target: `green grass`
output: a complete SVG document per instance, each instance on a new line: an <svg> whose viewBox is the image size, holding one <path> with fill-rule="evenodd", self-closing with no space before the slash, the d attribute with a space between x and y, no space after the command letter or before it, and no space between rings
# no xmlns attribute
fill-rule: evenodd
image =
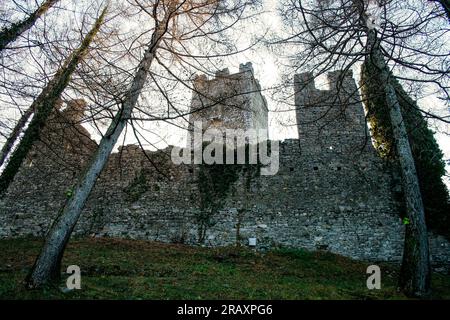
<svg viewBox="0 0 450 320"><path fill-rule="evenodd" d="M0 240L0 298L5 299L407 299L395 289L399 269L388 265L381 265L382 273L382 290L367 290L366 285L366 269L369 264L329 253L287 249L274 250L264 254L241 248L230 247L224 248L205 248L145 241L114 239L84 239L72 240L67 247L63 261L63 272L70 265L75 264L81 267L82 281L82 289L64 293L56 286L40 290L26 290L23 285L23 281L43 243L39 240L30 239ZM450 299L450 276L433 274L433 299ZM63 274L60 287L64 287L68 275Z"/></svg>

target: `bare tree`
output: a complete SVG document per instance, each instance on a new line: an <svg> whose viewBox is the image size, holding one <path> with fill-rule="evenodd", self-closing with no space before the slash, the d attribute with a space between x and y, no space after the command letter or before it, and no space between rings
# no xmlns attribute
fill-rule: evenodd
<svg viewBox="0 0 450 320"><path fill-rule="evenodd" d="M145 50L133 75L128 72L121 72L125 78L131 78L131 83L123 97L114 96L120 101L120 106L113 118L106 132L102 137L98 148L83 172L79 176L72 195L63 208L49 231L44 245L27 279L27 286L31 288L39 287L48 282L58 279L60 275L60 264L65 247L76 224L86 201L109 156L137 105L139 99L144 91L147 79L151 79L150 83L166 100L168 105L176 109L170 100L164 85L155 81L159 73L171 76L177 81L181 81L176 75L176 69L185 69L190 64L185 61L189 58L195 60L208 58L208 56L194 55L188 52L192 49L189 43L197 39L203 39L209 41L234 25L242 16L243 11L255 1L180 0L158 0L143 4L139 1L134 2L139 14L143 14L152 21L152 25L135 39L134 42L146 34L151 33L151 38L142 46ZM154 120L142 107L139 112ZM158 64L157 72L151 70L154 63ZM165 58L172 64L168 67L164 62ZM134 54L129 55L135 59Z"/></svg>
<svg viewBox="0 0 450 320"><path fill-rule="evenodd" d="M405 203L410 224L406 226L405 242L400 285L407 294L422 297L429 293L430 275L428 239L424 216L424 210L415 166L397 95L391 81L393 71L402 70L401 75L396 79L431 84L438 88L443 96L448 97L445 61L446 57L445 46L439 36L446 32L442 25L444 14L433 7L419 9L413 4L406 6L401 2L395 0L379 1L351 0L329 1L302 1L286 0L280 9L289 29L288 35L277 43L299 50L294 63L294 68L312 70L316 77L330 70L337 69L348 70L367 60L374 64L382 77L384 97L389 108L390 119L396 144L396 151L400 166ZM446 120L438 116L430 114L438 119Z"/></svg>
<svg viewBox="0 0 450 320"><path fill-rule="evenodd" d="M407 215L411 222L406 228L401 279L401 285L406 292L421 297L429 294L430 286L430 262L427 230L425 222L424 208L418 178L405 124L401 111L398 97L390 79L390 71L381 50L376 29L368 29L367 49L370 53L369 58L374 64L379 71L382 80L385 84L384 91L387 104L389 108L390 119L394 138L396 142L397 155L399 160L402 175L403 189L406 205ZM360 4L360 10L365 10L361 1Z"/></svg>
<svg viewBox="0 0 450 320"><path fill-rule="evenodd" d="M21 116L15 127L13 129L11 133L7 138L0 152L0 167L2 166L13 147L15 142L17 141L22 131L26 125L33 113L34 112L33 105L31 105Z"/></svg>
<svg viewBox="0 0 450 320"><path fill-rule="evenodd" d="M49 83L21 118L2 150L1 160L5 159L26 123L29 117L34 113L32 120L26 129L17 147L11 155L0 177L0 194L4 193L14 178L22 163L34 143L39 137L40 132L44 125L54 106L69 82L72 75L78 64L83 58L88 50L90 44L99 30L103 22L106 12L105 8L90 31L83 40L81 44L67 59Z"/></svg>
<svg viewBox="0 0 450 320"><path fill-rule="evenodd" d="M3 29L0 33L0 52L6 48L10 43L14 41L23 33L32 27L38 19L46 13L50 8L56 4L60 0L47 0L39 6L35 11L31 13L28 17L21 21L14 23L10 26Z"/></svg>

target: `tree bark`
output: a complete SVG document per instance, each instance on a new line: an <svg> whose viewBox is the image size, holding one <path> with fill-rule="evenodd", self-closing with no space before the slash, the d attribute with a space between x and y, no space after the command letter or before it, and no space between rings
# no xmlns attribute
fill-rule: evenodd
<svg viewBox="0 0 450 320"><path fill-rule="evenodd" d="M14 41L23 33L29 29L34 25L38 18L45 14L51 7L60 0L46 0L42 5L27 18L19 22L12 25L8 28L3 29L0 33L0 52L10 43Z"/></svg>
<svg viewBox="0 0 450 320"><path fill-rule="evenodd" d="M112 150L132 113L134 107L145 83L155 56L157 47L162 37L167 30L167 26L170 18L174 11L176 2L173 2L174 5L167 10L163 19L159 22L155 20L155 29L150 42L134 76L131 87L128 91L121 108L111 123L106 133L102 138L98 148L92 157L86 168L80 176L77 183L74 188L73 194L64 207L47 234L45 243L31 271L26 280L28 288L38 288L50 282L58 281L60 277L60 268L62 256L67 243L76 224L87 199L97 179L105 165Z"/></svg>
<svg viewBox="0 0 450 320"><path fill-rule="evenodd" d="M14 144L17 140L21 133L34 111L31 105L27 110L23 113L18 122L4 144L0 153L0 167L2 166L11 150Z"/></svg>
<svg viewBox="0 0 450 320"><path fill-rule="evenodd" d="M90 31L83 40L81 44L68 58L52 79L33 103L30 108L32 113L34 110L34 115L17 147L13 152L7 164L0 177L0 195L4 194L10 184L13 180L27 154L39 137L40 133L56 103L59 100L79 62L83 59L89 48L89 46L102 25L106 8L99 17Z"/></svg>
<svg viewBox="0 0 450 320"><path fill-rule="evenodd" d="M387 104L389 108L389 112L395 144L401 172L404 197L406 204L406 215L410 221L406 225L404 250L399 284L404 292L409 296L422 297L428 296L430 292L430 269L429 250L427 230L425 222L424 210L417 173L410 145L399 102L396 95L395 89L391 83L389 70L379 46L376 30L368 30L368 41L369 57L374 65L380 70L380 74L382 81L385 85L384 89Z"/></svg>

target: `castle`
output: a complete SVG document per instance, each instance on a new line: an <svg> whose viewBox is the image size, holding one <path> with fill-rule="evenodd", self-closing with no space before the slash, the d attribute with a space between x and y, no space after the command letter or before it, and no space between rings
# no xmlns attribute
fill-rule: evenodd
<svg viewBox="0 0 450 320"><path fill-rule="evenodd" d="M199 218L200 166L192 164L175 165L170 159L171 147L153 152L145 151L134 145L124 146L110 156L109 161L89 198L74 232L75 235L103 237L122 237L213 246L235 245L250 245L262 250L276 246L300 247L312 250L326 250L353 258L374 261L401 261L404 235L399 198L401 187L390 166L380 158L372 146L357 88L351 72L334 71L328 74L330 90L317 90L310 73L295 75L295 101L299 138L280 142L279 170L276 175L255 177L249 181L242 171L224 196L222 205L210 216L207 224L201 225ZM66 199L76 177L97 146L80 123L85 105L81 99L70 102L64 110L56 110L49 121L39 142L35 145L6 194L0 201L0 237L43 236ZM237 74L231 74L225 69L217 73L213 80L201 75L195 79L189 123L201 120L205 127L241 129L259 128L268 129L268 109L259 84L254 76L252 64L242 64ZM433 265L448 270L450 259L450 244L441 236L429 233Z"/></svg>

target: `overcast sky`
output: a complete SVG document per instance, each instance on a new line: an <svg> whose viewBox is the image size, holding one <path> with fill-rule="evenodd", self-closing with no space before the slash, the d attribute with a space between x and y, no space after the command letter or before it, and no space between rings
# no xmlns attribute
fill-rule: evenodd
<svg viewBox="0 0 450 320"><path fill-rule="evenodd" d="M223 68L228 67L231 73L237 72L240 63L252 62L256 77L260 82L269 107L269 130L270 138L281 140L292 138L297 138L297 130L295 124L295 112L292 107L294 97L285 105L271 98L273 92L269 89L279 84L280 80L280 65L289 63L262 45L245 52L225 59ZM251 43L255 35L260 35L267 31L281 34L281 21L276 10L277 0L265 0L264 7L264 12L257 23L250 24L243 26L241 30L235 33L235 41L240 48L245 48ZM186 142L186 133L181 129L162 123L152 123L145 126L155 134L147 134L147 139L160 148L164 148L168 144L184 146ZM446 159L450 159L450 137L443 132L450 132L450 126L434 122L430 124L433 129L437 131L436 138L444 153ZM447 106L433 95L419 101L419 105L429 111L429 106L433 106L433 112L443 114L450 114ZM125 144L136 143L134 138L130 133L125 140ZM326 90L325 79L320 79L316 85ZM353 71L357 81L359 80L359 65ZM86 125L88 129L97 140L98 136L93 128ZM189 96L186 100L186 108L188 108ZM123 141L122 137L119 141Z"/></svg>

